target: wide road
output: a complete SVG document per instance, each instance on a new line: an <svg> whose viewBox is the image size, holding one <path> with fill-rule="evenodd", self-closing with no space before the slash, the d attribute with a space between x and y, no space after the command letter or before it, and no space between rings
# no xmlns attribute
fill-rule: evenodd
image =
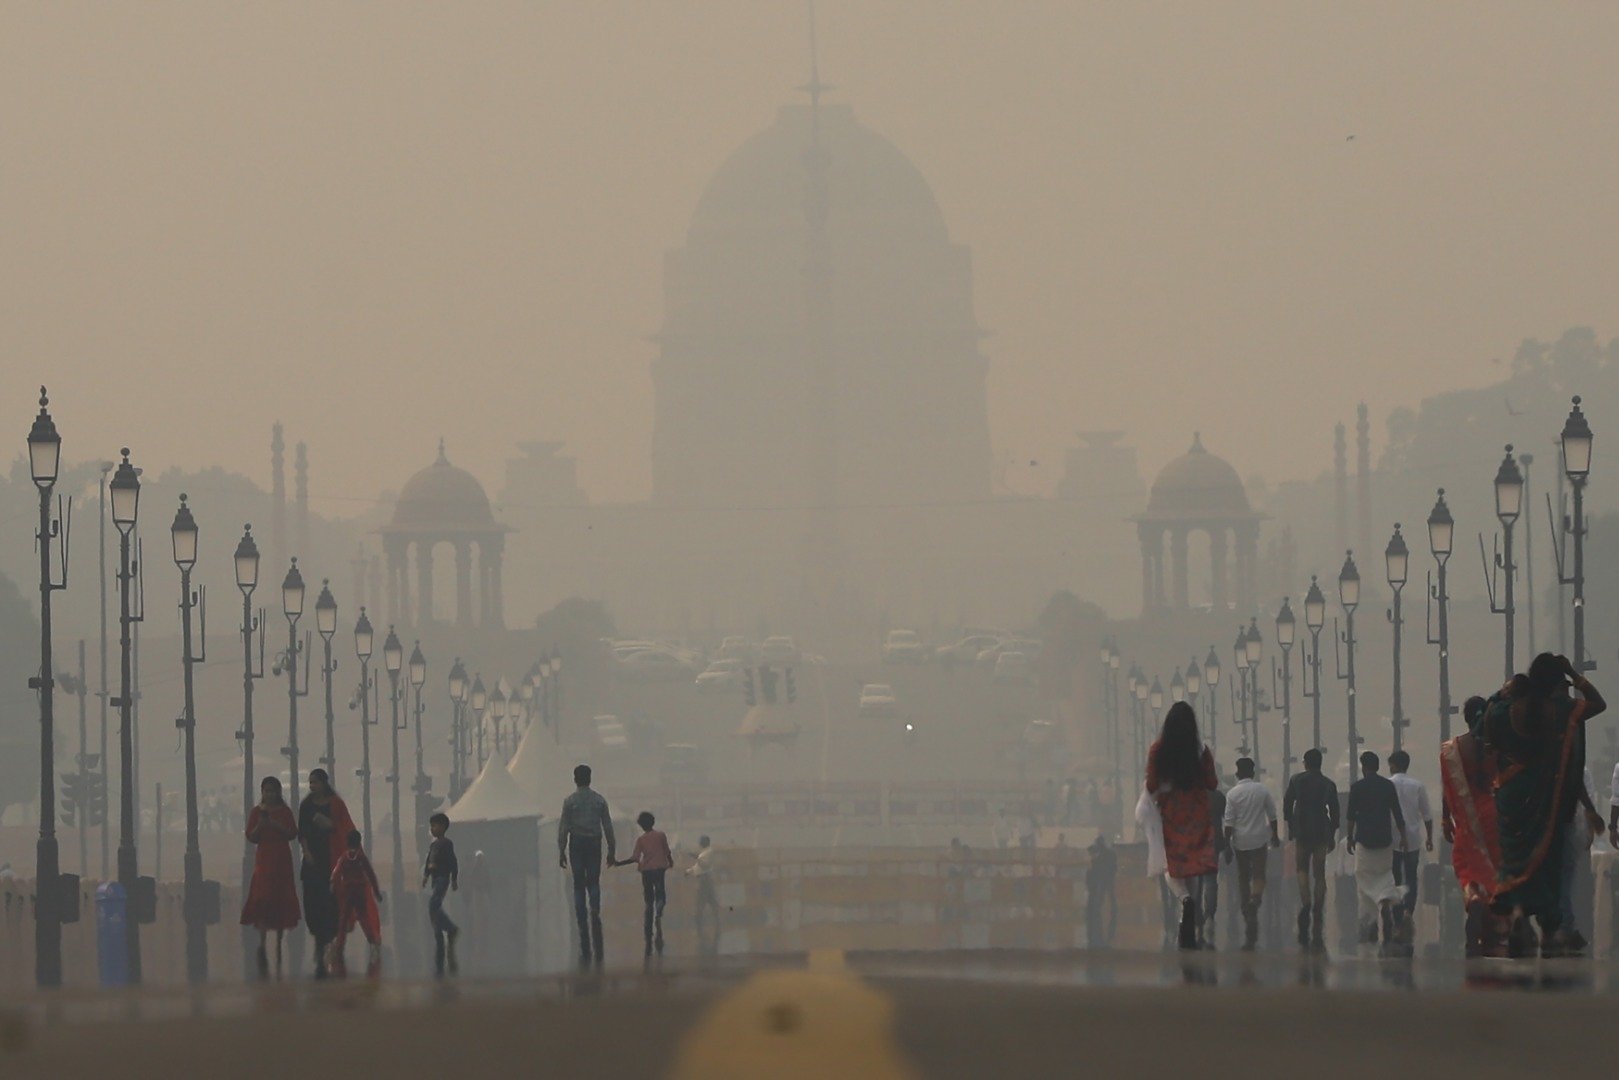
<svg viewBox="0 0 1619 1080"><path fill-rule="evenodd" d="M288 983L210 988L207 992L83 993L13 999L0 1006L0 1077L282 1076L435 1077L526 1075L573 1077L820 1077L1295 1076L1363 1079L1375 1075L1514 1077L1595 1075L1609 1071L1619 970L1607 964L1343 960L1310 961L1288 956L1200 956L1188 964L1156 955L981 953L865 954L669 963L662 968L518 981Z"/></svg>

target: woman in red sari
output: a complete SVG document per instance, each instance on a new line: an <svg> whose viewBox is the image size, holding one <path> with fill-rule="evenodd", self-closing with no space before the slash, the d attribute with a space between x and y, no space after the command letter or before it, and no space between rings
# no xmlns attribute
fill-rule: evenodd
<svg viewBox="0 0 1619 1080"><path fill-rule="evenodd" d="M1494 797L1495 757L1485 748L1480 730L1488 704L1484 698L1475 696L1462 707L1467 730L1441 745L1440 760L1443 789L1443 832L1451 846L1452 862L1466 910L1466 947L1469 956L1487 955L1496 951L1503 938L1501 923L1490 911L1497 887L1501 859Z"/></svg>
<svg viewBox="0 0 1619 1080"><path fill-rule="evenodd" d="M1212 753L1202 742L1192 706L1177 701L1166 714L1159 737L1148 751L1145 782L1147 792L1154 798L1162 818L1166 863L1166 880L1172 893L1182 901L1178 943L1183 950L1197 948L1197 929L1203 916L1198 909L1206 875L1216 875L1215 829L1209 793L1219 786Z"/></svg>
<svg viewBox="0 0 1619 1080"><path fill-rule="evenodd" d="M301 917L290 845L298 836L295 818L282 797L282 786L278 778L271 776L261 781L261 802L250 811L246 827L246 837L256 848L253 874L240 919L242 925L255 927L260 934L257 960L261 976L268 976L267 936L271 930L276 933L276 970L279 975L282 962L283 931L298 926Z"/></svg>

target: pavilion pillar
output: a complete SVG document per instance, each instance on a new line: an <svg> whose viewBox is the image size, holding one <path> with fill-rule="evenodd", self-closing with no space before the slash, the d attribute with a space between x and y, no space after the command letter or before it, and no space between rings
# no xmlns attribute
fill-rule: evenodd
<svg viewBox="0 0 1619 1080"><path fill-rule="evenodd" d="M1173 599L1173 607L1177 610L1185 610L1189 608L1188 556L1188 528L1182 524L1172 527L1169 536L1170 544Z"/></svg>
<svg viewBox="0 0 1619 1080"><path fill-rule="evenodd" d="M473 624L471 586L471 542L462 538L455 543L454 552L456 583L456 624L458 628L467 628Z"/></svg>
<svg viewBox="0 0 1619 1080"><path fill-rule="evenodd" d="M1227 573L1228 567L1227 531L1224 525L1208 527L1210 546L1212 603L1217 612L1226 610L1229 602Z"/></svg>

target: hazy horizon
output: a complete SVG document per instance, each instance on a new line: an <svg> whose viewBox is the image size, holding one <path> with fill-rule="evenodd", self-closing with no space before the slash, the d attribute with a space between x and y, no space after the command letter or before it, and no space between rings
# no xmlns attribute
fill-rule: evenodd
<svg viewBox="0 0 1619 1080"><path fill-rule="evenodd" d="M411 10L390 4L0 8L0 83L9 160L0 184L9 212L3 335L17 396L47 381L69 461L109 457L126 442L149 470L222 464L268 487L270 424L309 444L314 509L338 517L432 461L438 439L494 493L519 441L563 440L593 501L642 499L650 488L651 380L665 252L679 244L703 187L728 154L798 96L808 57L803 4L737 2L693 6L488 4ZM845 3L820 4L821 72L860 121L895 142L931 183L955 242L971 248L996 460L1011 490L1049 493L1076 430L1124 427L1148 477L1199 431L1246 476L1307 477L1331 466L1331 426L1368 400L1379 452L1388 409L1502 377L1517 341L1590 324L1605 340L1619 325L1619 264L1606 251L1619 214L1608 194L1619 158L1605 101L1619 100L1619 11L1594 6L1192 5Z"/></svg>

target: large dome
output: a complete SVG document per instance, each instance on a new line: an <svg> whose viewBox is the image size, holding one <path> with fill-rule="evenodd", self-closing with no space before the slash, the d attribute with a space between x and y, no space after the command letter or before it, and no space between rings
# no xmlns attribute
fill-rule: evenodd
<svg viewBox="0 0 1619 1080"><path fill-rule="evenodd" d="M858 235L874 230L880 235L905 235L936 244L949 240L945 222L932 190L920 171L893 142L857 121L850 105L821 105L818 136L826 159L828 200L836 207L828 222L831 229ZM811 106L800 104L781 107L774 124L747 139L720 166L698 202L689 226L688 243L698 243L708 235L763 233L801 238L805 224L806 154L814 136Z"/></svg>
<svg viewBox="0 0 1619 1080"><path fill-rule="evenodd" d="M1254 516L1244 486L1235 468L1222 458L1207 451L1197 434L1188 452L1165 466L1152 485L1146 516L1150 518L1195 518L1202 517L1225 518Z"/></svg>
<svg viewBox="0 0 1619 1080"><path fill-rule="evenodd" d="M397 500L390 527L411 529L428 528L462 529L493 526L495 522L490 501L481 483L470 473L449 463L441 440L437 460L407 480Z"/></svg>

